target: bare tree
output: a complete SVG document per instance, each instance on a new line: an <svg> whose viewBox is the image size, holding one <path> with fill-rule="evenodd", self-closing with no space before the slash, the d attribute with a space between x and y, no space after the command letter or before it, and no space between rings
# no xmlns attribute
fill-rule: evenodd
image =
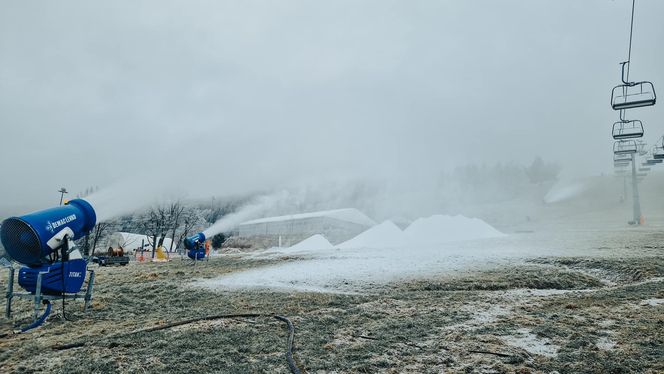
<svg viewBox="0 0 664 374"><path fill-rule="evenodd" d="M165 235L171 227L172 218L168 207L161 206L157 206L152 208L148 211L142 224L145 233L147 234L149 243L152 247L152 258L154 258L156 249L157 247L162 245Z"/></svg>
<svg viewBox="0 0 664 374"><path fill-rule="evenodd" d="M85 249L86 255L89 250L87 247L88 242L88 238L91 237L92 243L92 251L91 258L94 254L97 244L104 235L105 231L111 226L111 222L98 222L94 228L88 236L86 236L86 247Z"/></svg>
<svg viewBox="0 0 664 374"><path fill-rule="evenodd" d="M189 235L191 231L195 226L197 222L196 216L194 210L186 210L182 217L182 226L180 234L177 241L177 246L179 246L185 238ZM175 235L173 239L175 240Z"/></svg>
<svg viewBox="0 0 664 374"><path fill-rule="evenodd" d="M169 212L171 227L172 238L169 249L169 252L172 252L173 248L173 243L174 245L176 235L176 231L179 227L185 208L180 201L174 202L176 203L171 203L168 207Z"/></svg>

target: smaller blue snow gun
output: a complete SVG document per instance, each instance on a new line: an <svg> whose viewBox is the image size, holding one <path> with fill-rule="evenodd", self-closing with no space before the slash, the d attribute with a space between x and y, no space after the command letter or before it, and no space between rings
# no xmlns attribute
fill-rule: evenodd
<svg viewBox="0 0 664 374"><path fill-rule="evenodd" d="M206 253L205 243L206 239L205 233L201 232L197 234L189 237L184 240L184 246L188 251L187 256L193 260L200 260L205 259Z"/></svg>

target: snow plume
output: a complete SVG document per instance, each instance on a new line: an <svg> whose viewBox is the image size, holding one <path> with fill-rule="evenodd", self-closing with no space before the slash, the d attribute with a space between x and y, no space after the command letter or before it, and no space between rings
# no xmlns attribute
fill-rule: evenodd
<svg viewBox="0 0 664 374"><path fill-rule="evenodd" d="M175 196L179 196L176 189L168 186L163 183L155 183L151 180L136 178L135 180L129 181L121 181L83 198L90 203L95 210L98 222L119 217L142 209L171 197Z"/></svg>
<svg viewBox="0 0 664 374"><path fill-rule="evenodd" d="M289 195L288 191L283 191L276 193L267 195L263 195L253 199L252 201L242 207L236 212L224 216L207 229L202 232L208 239L217 234L229 231L233 229L243 222L258 217L266 212L270 211L288 199Z"/></svg>
<svg viewBox="0 0 664 374"><path fill-rule="evenodd" d="M582 194L584 192L590 188L587 182L577 180L575 181L559 182L551 188L544 198L545 203L549 204L556 203L571 199Z"/></svg>

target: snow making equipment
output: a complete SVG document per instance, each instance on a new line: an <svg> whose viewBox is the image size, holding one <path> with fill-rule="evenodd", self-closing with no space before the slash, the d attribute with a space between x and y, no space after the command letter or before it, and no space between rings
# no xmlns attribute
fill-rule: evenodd
<svg viewBox="0 0 664 374"><path fill-rule="evenodd" d="M93 208L86 200L74 199L61 206L32 213L17 217L11 217L3 221L0 231L0 238L8 256L24 266L19 269L18 283L27 293L13 293L14 267L8 266L10 272L5 315L8 319L11 315L11 302L13 297L33 298L35 303L34 317L35 321L29 328L36 327L44 321L50 310L50 300L59 298L66 299L84 298L86 311L91 300L94 277L94 273L91 269L87 288L84 296L79 295L83 286L87 271L87 262L82 257L80 251L74 247L72 241L86 236L96 225L96 214ZM41 318L37 318L42 300L46 306L46 310Z"/></svg>
<svg viewBox="0 0 664 374"><path fill-rule="evenodd" d="M197 234L187 238L184 241L184 245L187 252L187 256L194 261L201 260L205 259L207 250L206 245L206 238L205 233L201 232Z"/></svg>

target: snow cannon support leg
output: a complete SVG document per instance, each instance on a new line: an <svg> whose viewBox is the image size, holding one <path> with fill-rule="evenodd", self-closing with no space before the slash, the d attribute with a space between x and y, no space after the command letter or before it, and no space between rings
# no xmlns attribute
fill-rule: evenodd
<svg viewBox="0 0 664 374"><path fill-rule="evenodd" d="M84 299L84 312L87 312L91 303L93 294L93 288L94 284L95 274L94 270L90 269L89 272L90 273L87 287Z"/></svg>
<svg viewBox="0 0 664 374"><path fill-rule="evenodd" d="M9 267L9 274L6 298L5 316L8 320L11 316L11 308L12 300L14 295L13 290L14 277L15 271L13 267Z"/></svg>

